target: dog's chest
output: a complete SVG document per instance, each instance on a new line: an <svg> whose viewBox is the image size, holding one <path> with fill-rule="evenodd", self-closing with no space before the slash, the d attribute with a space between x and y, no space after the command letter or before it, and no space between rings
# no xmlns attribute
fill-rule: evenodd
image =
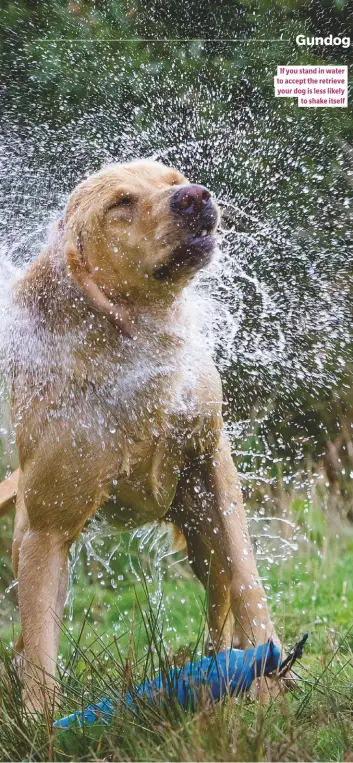
<svg viewBox="0 0 353 763"><path fill-rule="evenodd" d="M181 354L168 363L130 366L121 376L120 383L105 389L102 404L109 422L109 447L115 449L120 458L117 472L110 484L110 494L105 509L110 519L121 525L131 526L161 518L168 510L173 500L183 464L188 456L204 448L214 415L215 398L210 376L202 363L195 363L195 357L186 357ZM209 396L204 392L210 383Z"/></svg>

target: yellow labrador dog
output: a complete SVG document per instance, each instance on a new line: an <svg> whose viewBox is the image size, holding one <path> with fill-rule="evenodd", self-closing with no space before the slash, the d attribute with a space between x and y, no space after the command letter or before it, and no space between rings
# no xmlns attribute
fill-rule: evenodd
<svg viewBox="0 0 353 763"><path fill-rule="evenodd" d="M195 332L192 306L186 288L197 272L212 260L220 212L206 187L190 183L182 174L159 163L145 160L122 165L112 164L80 183L73 192L51 242L15 287L14 302L28 328L26 352L13 360L12 413L17 435L20 470L0 487L0 506L7 507L17 492L13 558L14 571L18 578L22 634L16 647L24 650L27 702L38 709L43 702L44 691L53 691L60 622L66 595L69 547L98 509L120 529L158 520L168 521L185 537L191 566L202 584L209 589L209 628L214 645L219 650L230 646L234 637L243 649L275 636L249 538L239 483L222 420L222 394L220 378L199 333Z"/></svg>

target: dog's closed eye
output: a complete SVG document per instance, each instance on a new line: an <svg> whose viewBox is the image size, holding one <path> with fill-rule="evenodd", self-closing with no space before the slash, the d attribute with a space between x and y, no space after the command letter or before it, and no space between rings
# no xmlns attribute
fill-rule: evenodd
<svg viewBox="0 0 353 763"><path fill-rule="evenodd" d="M130 195L127 194L122 196L118 199L111 203L107 209L107 211L120 207L131 207L136 199Z"/></svg>

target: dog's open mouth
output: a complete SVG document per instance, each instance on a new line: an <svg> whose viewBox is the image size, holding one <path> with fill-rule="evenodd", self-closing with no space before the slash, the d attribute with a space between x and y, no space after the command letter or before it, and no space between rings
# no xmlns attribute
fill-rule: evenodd
<svg viewBox="0 0 353 763"><path fill-rule="evenodd" d="M168 280L177 277L178 273L192 273L204 267L211 262L215 247L216 239L214 228L202 228L199 232L195 233L187 239L187 241L174 249L168 261L158 266L153 273L154 278L161 280Z"/></svg>

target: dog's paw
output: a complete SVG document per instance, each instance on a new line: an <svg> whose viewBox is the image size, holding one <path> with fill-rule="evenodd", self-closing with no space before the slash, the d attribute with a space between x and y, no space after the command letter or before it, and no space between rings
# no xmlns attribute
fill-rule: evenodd
<svg viewBox="0 0 353 763"><path fill-rule="evenodd" d="M275 674L268 676L260 676L254 681L250 690L250 697L262 704L267 704L272 700L277 699L288 691L297 691L297 683L293 675L289 672L286 676L282 678Z"/></svg>
<svg viewBox="0 0 353 763"><path fill-rule="evenodd" d="M264 676L260 676L254 680L250 690L250 697L261 704L267 704L272 700L277 699L283 691L280 680L275 676L268 677Z"/></svg>
<svg viewBox="0 0 353 763"><path fill-rule="evenodd" d="M60 693L56 686L49 686L32 681L28 674L26 675L22 695L22 702L28 712L32 714L44 714L51 718L60 703Z"/></svg>

